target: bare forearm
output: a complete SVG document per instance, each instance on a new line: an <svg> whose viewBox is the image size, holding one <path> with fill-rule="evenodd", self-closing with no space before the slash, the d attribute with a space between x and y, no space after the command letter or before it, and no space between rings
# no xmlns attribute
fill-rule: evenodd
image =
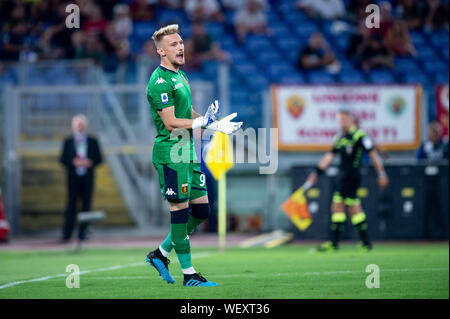
<svg viewBox="0 0 450 319"><path fill-rule="evenodd" d="M333 153L329 152L325 154L319 162L318 167L322 170L326 170L331 163L333 159L334 156Z"/></svg>
<svg viewBox="0 0 450 319"><path fill-rule="evenodd" d="M170 131L174 129L188 129L192 128L193 120L191 119L174 118L164 123L166 127L169 131Z"/></svg>
<svg viewBox="0 0 450 319"><path fill-rule="evenodd" d="M203 116L201 115L192 109L192 119L194 119Z"/></svg>
<svg viewBox="0 0 450 319"><path fill-rule="evenodd" d="M383 175L385 174L384 169L384 167L380 157L377 152L378 151L372 150L369 154L370 157L376 171L378 175Z"/></svg>

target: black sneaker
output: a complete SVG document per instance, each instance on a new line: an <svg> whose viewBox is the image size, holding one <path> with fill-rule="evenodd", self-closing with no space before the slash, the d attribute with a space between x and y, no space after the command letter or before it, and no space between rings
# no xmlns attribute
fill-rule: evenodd
<svg viewBox="0 0 450 319"><path fill-rule="evenodd" d="M170 273L168 268L170 261L169 259L163 256L159 250L160 249L156 249L156 250L149 253L146 258L146 262L147 262L157 270L162 279L167 281L167 283L174 283L175 281L171 274Z"/></svg>
<svg viewBox="0 0 450 319"><path fill-rule="evenodd" d="M209 287L218 286L218 284L216 283L207 281L200 273L197 273L193 274L185 274L184 276L184 280L183 285L189 287Z"/></svg>

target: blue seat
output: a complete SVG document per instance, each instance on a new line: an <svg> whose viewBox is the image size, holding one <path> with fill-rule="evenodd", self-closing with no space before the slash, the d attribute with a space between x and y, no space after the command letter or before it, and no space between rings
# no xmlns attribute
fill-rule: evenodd
<svg viewBox="0 0 450 319"><path fill-rule="evenodd" d="M442 62L439 60L432 60L428 61L424 61L423 65L423 69L428 73L431 74L435 74L440 72L443 70L448 70L448 66L447 66Z"/></svg>
<svg viewBox="0 0 450 319"><path fill-rule="evenodd" d="M276 82L280 80L280 78L288 73L290 73L294 70L292 66L288 64L279 63L275 63L273 64L268 65L268 74L272 82Z"/></svg>
<svg viewBox="0 0 450 319"><path fill-rule="evenodd" d="M416 70L416 69L418 66L416 62L413 58L397 58L399 59L395 59L394 63L396 71L401 72L412 71Z"/></svg>
<svg viewBox="0 0 450 319"><path fill-rule="evenodd" d="M430 41L432 45L436 48L441 49L446 49L448 52L449 44L449 36L448 32L438 32L440 33L435 33L431 35Z"/></svg>
<svg viewBox="0 0 450 319"><path fill-rule="evenodd" d="M333 83L335 82L333 76L328 73L325 71L313 71L309 72L309 81L313 84L328 84Z"/></svg>
<svg viewBox="0 0 450 319"><path fill-rule="evenodd" d="M276 38L282 37L289 33L289 29L287 26L283 25L279 24L281 25L274 25L269 26L269 27L272 32L272 36Z"/></svg>
<svg viewBox="0 0 450 319"><path fill-rule="evenodd" d="M187 25L189 20L187 16L183 10L166 10L168 9L161 11L160 12L157 17L158 22L161 24L165 24L169 22L173 22L174 23L176 22L182 26Z"/></svg>
<svg viewBox="0 0 450 319"><path fill-rule="evenodd" d="M205 24L205 28L209 34L210 33L213 37L217 38L221 38L224 33L223 25L219 23L208 22L206 23Z"/></svg>
<svg viewBox="0 0 450 319"><path fill-rule="evenodd" d="M339 36L332 38L334 39L333 43L334 41L335 48L343 52L344 52L347 50L349 42L350 37L343 35L339 35Z"/></svg>
<svg viewBox="0 0 450 319"><path fill-rule="evenodd" d="M277 45L281 50L286 51L292 51L290 50L298 51L303 43L298 39L296 38L279 38L277 41Z"/></svg>
<svg viewBox="0 0 450 319"><path fill-rule="evenodd" d="M395 82L395 78L391 71L383 70L374 70L369 73L368 77L370 82L373 83L377 83L381 84L388 83L393 83Z"/></svg>
<svg viewBox="0 0 450 319"><path fill-rule="evenodd" d="M257 62L263 67L267 66L269 64L278 62L281 58L281 55L277 52L279 51L270 50L272 51L265 51L260 53L256 58Z"/></svg>
<svg viewBox="0 0 450 319"><path fill-rule="evenodd" d="M364 83L365 81L365 79L362 73L360 72L342 72L341 70L341 74L339 76L339 81L343 83Z"/></svg>
<svg viewBox="0 0 450 319"><path fill-rule="evenodd" d="M410 32L410 36L412 43L413 41L414 46L418 47L422 47L426 46L426 42L424 38L423 33L419 32Z"/></svg>
<svg viewBox="0 0 450 319"><path fill-rule="evenodd" d="M237 90L234 90L230 92L230 102L232 105L239 104L247 103L248 104L249 99L248 95L248 91L244 89L243 90L241 85L241 88Z"/></svg>
<svg viewBox="0 0 450 319"><path fill-rule="evenodd" d="M256 73L258 70L254 64L253 63L245 62L241 62L239 63L234 65L235 69L241 74L247 76L247 75Z"/></svg>
<svg viewBox="0 0 450 319"><path fill-rule="evenodd" d="M303 76L299 73L294 73L296 74L290 74L282 75L280 78L279 83L284 84L289 84L287 85L294 84L301 84L306 82L306 81Z"/></svg>
<svg viewBox="0 0 450 319"><path fill-rule="evenodd" d="M302 38L308 37L313 33L316 31L319 31L320 29L315 23L311 22L304 22L302 23L297 25L297 23L294 28L294 29L297 35Z"/></svg>
<svg viewBox="0 0 450 319"><path fill-rule="evenodd" d="M222 35L221 37L217 39L220 44L221 47L226 50L232 49L236 49L236 43L235 39L231 36L227 35Z"/></svg>
<svg viewBox="0 0 450 319"><path fill-rule="evenodd" d="M133 37L134 37L139 40L150 39L152 35L156 28L156 24L152 22L135 22L133 28Z"/></svg>
<svg viewBox="0 0 450 319"><path fill-rule="evenodd" d="M419 59L423 61L431 60L435 59L436 54L432 48L428 46L425 46L417 49Z"/></svg>
<svg viewBox="0 0 450 319"><path fill-rule="evenodd" d="M406 83L424 83L428 82L429 78L422 72L417 70L416 72L406 72L403 76L403 81Z"/></svg>
<svg viewBox="0 0 450 319"><path fill-rule="evenodd" d="M253 53L258 52L273 50L273 49L270 42L268 38L254 37L249 37L246 42L246 48L249 52Z"/></svg>
<svg viewBox="0 0 450 319"><path fill-rule="evenodd" d="M270 83L270 82L267 77L260 73L256 73L258 74L252 75L252 76L248 83L248 87L252 90L256 92L262 91L267 89L267 88Z"/></svg>
<svg viewBox="0 0 450 319"><path fill-rule="evenodd" d="M243 50L239 49L236 48L236 49L229 50L228 52L231 56L232 59L234 63L239 63L244 62L247 60L247 56Z"/></svg>
<svg viewBox="0 0 450 319"><path fill-rule="evenodd" d="M440 72L438 73L437 73L434 79L434 82L437 84L448 84L449 82L449 73L447 72Z"/></svg>
<svg viewBox="0 0 450 319"><path fill-rule="evenodd" d="M213 80L215 80L217 77L218 64L214 61L206 61L203 65L202 70L206 78Z"/></svg>

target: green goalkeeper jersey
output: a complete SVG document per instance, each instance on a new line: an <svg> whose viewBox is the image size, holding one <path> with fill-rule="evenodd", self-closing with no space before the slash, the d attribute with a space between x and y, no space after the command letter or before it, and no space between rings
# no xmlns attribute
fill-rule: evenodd
<svg viewBox="0 0 450 319"><path fill-rule="evenodd" d="M174 162L170 155L173 150L179 157L183 156L182 161L197 161L193 145L192 129L187 130L189 137L179 135L177 139L171 139L171 132L165 126L158 112L167 107L175 106L174 112L176 118L192 119L192 113L191 92L186 75L182 70L175 72L160 65L152 74L147 86L147 97L157 132L157 136L154 142L152 160L155 163L160 163L165 164Z"/></svg>

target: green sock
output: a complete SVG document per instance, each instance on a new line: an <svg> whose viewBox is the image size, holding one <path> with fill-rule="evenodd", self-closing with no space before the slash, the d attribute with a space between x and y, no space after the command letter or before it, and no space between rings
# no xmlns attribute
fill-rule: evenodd
<svg viewBox="0 0 450 319"><path fill-rule="evenodd" d="M174 248L176 253L182 269L186 269L192 267L189 238L187 232L187 224L183 223L178 224L171 224L171 234L172 240L174 244Z"/></svg>
<svg viewBox="0 0 450 319"><path fill-rule="evenodd" d="M186 225L187 233L189 235L193 233L198 225L200 225L204 220L205 219L200 219L192 216L191 214ZM169 233L166 238L161 245L165 252L170 253L173 248L172 239L171 233Z"/></svg>

